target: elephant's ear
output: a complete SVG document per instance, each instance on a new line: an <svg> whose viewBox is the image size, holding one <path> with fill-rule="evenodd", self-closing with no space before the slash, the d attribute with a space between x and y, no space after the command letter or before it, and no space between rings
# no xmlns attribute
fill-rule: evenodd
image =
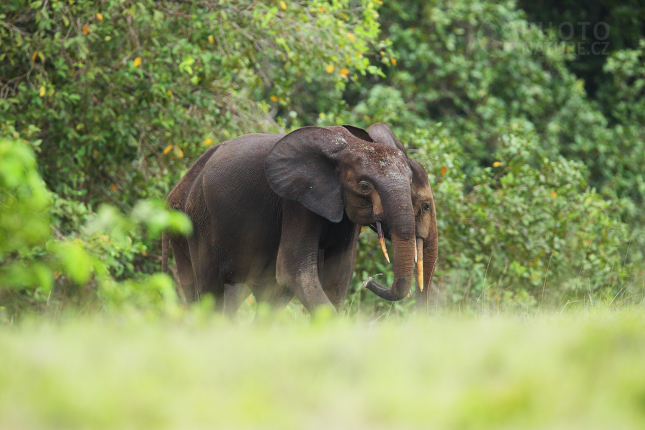
<svg viewBox="0 0 645 430"><path fill-rule="evenodd" d="M268 155L265 164L265 174L271 189L282 198L298 201L311 211L333 222L340 222L344 213L344 206L340 182L336 169L338 157L346 149L348 144L340 134L320 127L304 127L290 133L277 142Z"/></svg>
<svg viewBox="0 0 645 430"><path fill-rule="evenodd" d="M359 138L366 141L370 142L374 142L373 138L370 135L367 131L361 128L349 125L344 125L342 126L350 132L350 133Z"/></svg>
<svg viewBox="0 0 645 430"><path fill-rule="evenodd" d="M390 128L386 123L375 123L369 127L368 132L369 136L372 138L374 142L384 144L400 150L405 154L407 154L405 149L401 142L398 140Z"/></svg>

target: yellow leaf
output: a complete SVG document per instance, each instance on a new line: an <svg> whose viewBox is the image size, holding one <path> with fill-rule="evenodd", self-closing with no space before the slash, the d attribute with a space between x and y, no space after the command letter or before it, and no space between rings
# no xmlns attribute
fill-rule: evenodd
<svg viewBox="0 0 645 430"><path fill-rule="evenodd" d="M172 97L172 95L173 95L171 90L167 90L167 92L168 96Z"/></svg>
<svg viewBox="0 0 645 430"><path fill-rule="evenodd" d="M555 191L551 191L551 197L555 198L556 197L558 196L556 192Z"/></svg>
<svg viewBox="0 0 645 430"><path fill-rule="evenodd" d="M446 166L442 166L441 169L441 174L442 176L446 174L447 173L447 169Z"/></svg>
<svg viewBox="0 0 645 430"><path fill-rule="evenodd" d="M168 145L163 151L163 153L164 155L171 151L173 149L174 145L170 144L172 145Z"/></svg>
<svg viewBox="0 0 645 430"><path fill-rule="evenodd" d="M381 51L379 52L381 56L385 56L385 52L383 51Z"/></svg>
<svg viewBox="0 0 645 430"><path fill-rule="evenodd" d="M117 186L113 183L112 182L111 187L113 191L117 191L118 190Z"/></svg>
<svg viewBox="0 0 645 430"><path fill-rule="evenodd" d="M142 61L140 57L136 57L133 62L133 64L135 68L140 66Z"/></svg>
<svg viewBox="0 0 645 430"><path fill-rule="evenodd" d="M85 35L89 34L89 29L87 24L84 25L82 30Z"/></svg>
<svg viewBox="0 0 645 430"><path fill-rule="evenodd" d="M176 154L179 158L183 158L183 152L181 148L177 147L175 147L175 150Z"/></svg>
<svg viewBox="0 0 645 430"><path fill-rule="evenodd" d="M397 64L397 63L396 59L392 58L390 58L390 60L393 66L396 66Z"/></svg>
<svg viewBox="0 0 645 430"><path fill-rule="evenodd" d="M383 1L379 0L374 0L374 2L380 5L383 5Z"/></svg>
<svg viewBox="0 0 645 430"><path fill-rule="evenodd" d="M351 33L347 33L347 38L352 41L355 41L356 37Z"/></svg>
<svg viewBox="0 0 645 430"><path fill-rule="evenodd" d="M209 146L213 144L214 142L215 141L211 138L208 138L204 140L203 145L205 146Z"/></svg>
<svg viewBox="0 0 645 430"><path fill-rule="evenodd" d="M344 77L348 77L347 76L349 72L350 71L346 68L344 68L340 70L339 74Z"/></svg>
<svg viewBox="0 0 645 430"><path fill-rule="evenodd" d="M101 13L97 13L96 16L99 21L103 20L103 15Z"/></svg>
<svg viewBox="0 0 645 430"><path fill-rule="evenodd" d="M277 102L278 100L278 98L274 95L273 94L270 98L271 101L273 102Z"/></svg>
<svg viewBox="0 0 645 430"><path fill-rule="evenodd" d="M498 167L502 165L504 163L497 161L493 163L493 167Z"/></svg>
<svg viewBox="0 0 645 430"><path fill-rule="evenodd" d="M32 57L32 61L35 61L37 57L38 53L37 51L35 52L34 53Z"/></svg>
<svg viewBox="0 0 645 430"><path fill-rule="evenodd" d="M319 10L321 12L325 12L326 10L326 8L322 7L320 7Z"/></svg>
<svg viewBox="0 0 645 430"><path fill-rule="evenodd" d="M334 68L335 67L331 64L329 64L326 68L326 72L330 74L333 72Z"/></svg>
<svg viewBox="0 0 645 430"><path fill-rule="evenodd" d="M45 93L45 87L43 86L41 86L39 92L40 97L44 97Z"/></svg>
<svg viewBox="0 0 645 430"><path fill-rule="evenodd" d="M214 43L214 39L212 35L209 35L208 38L209 43L212 44Z"/></svg>
<svg viewBox="0 0 645 430"><path fill-rule="evenodd" d="M287 6L285 2L283 1L280 2L280 7L284 10L288 9L287 8Z"/></svg>

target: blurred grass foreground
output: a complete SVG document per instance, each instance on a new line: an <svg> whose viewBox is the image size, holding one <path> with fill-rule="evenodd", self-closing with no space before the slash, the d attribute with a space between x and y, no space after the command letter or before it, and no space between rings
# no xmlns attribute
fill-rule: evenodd
<svg viewBox="0 0 645 430"><path fill-rule="evenodd" d="M342 319L314 319L311 324L292 320L235 324L210 317L178 323L94 317L55 324L34 320L0 330L0 429L61 428L197 428L354 429L403 428L476 429L482 428L645 429L645 316L641 309L608 310L600 307L559 313L503 314L471 318L454 314L405 320L349 321Z"/></svg>

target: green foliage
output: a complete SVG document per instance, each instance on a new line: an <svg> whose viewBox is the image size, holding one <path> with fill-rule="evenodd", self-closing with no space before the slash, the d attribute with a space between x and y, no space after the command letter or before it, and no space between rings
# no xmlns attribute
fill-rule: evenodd
<svg viewBox="0 0 645 430"><path fill-rule="evenodd" d="M136 306L142 302L154 306L177 303L169 277L162 274L140 282L133 279L119 284L114 278L136 276L130 261L138 254L147 252L140 238L134 243L132 237L143 237L142 230L152 237L158 237L163 229L189 235L192 227L186 215L165 209L161 201L143 201L138 203L128 217L109 207L102 207L97 216L90 220L83 230L64 236L54 227L55 237L50 226L50 212L55 215L61 211L50 210L50 196L36 169L35 157L29 143L0 136L0 246L0 308L12 315L24 307L36 308L59 302L68 293L81 297L80 287L87 289L96 286L104 306L111 307L123 304L125 297L131 298L129 306ZM58 208L64 207L59 200Z"/></svg>
<svg viewBox="0 0 645 430"><path fill-rule="evenodd" d="M526 12L528 20L545 29L549 29L553 32L559 32L559 37L578 54L575 59L568 64L569 69L585 82L585 88L593 99L598 99L597 91L607 85L607 77L602 71L608 56L616 51L633 49L637 47L641 38L645 35L645 29L642 24L645 19L645 9L637 2L621 0L592 0L584 2L573 0L550 0L537 2L517 0L518 7Z"/></svg>
<svg viewBox="0 0 645 430"><path fill-rule="evenodd" d="M592 165L607 180L603 185L603 190L611 195L625 198L630 205L628 215L630 219L637 219L642 223L644 217L641 204L645 201L645 179L642 168L645 158L645 38L637 49L618 51L608 58L604 68L605 73L610 77L600 91L598 96L609 111L609 121L614 124L613 133L606 136L608 140L602 144L598 144L599 155Z"/></svg>
<svg viewBox="0 0 645 430"><path fill-rule="evenodd" d="M500 130L500 145L494 157L497 161L473 175L474 187L464 194L461 166L453 160L459 160L459 146L444 135L425 130L413 135L410 140L420 147L418 158L426 160L427 169L434 173L435 183L434 188L439 210L440 248L444 256L439 274L446 276L454 300L465 296L478 297L484 292L498 299L510 298L533 301L557 285L557 294L593 294L600 291L613 297L623 288L625 246L629 242L628 227L609 214L612 203L606 201L596 192L587 188L585 180L585 167L579 162L544 155L539 149L538 138L533 132L524 130L520 123L511 128ZM452 156L451 167L447 167L441 155L456 151ZM446 175L440 174L445 165Z"/></svg>
<svg viewBox="0 0 645 430"><path fill-rule="evenodd" d="M46 209L49 203L48 193L38 174L36 163L33 152L25 142L13 140L0 136L0 206L2 210L0 214L0 257L38 243L49 234L49 221Z"/></svg>
<svg viewBox="0 0 645 430"><path fill-rule="evenodd" d="M34 154L26 142L0 136L0 290L28 285L41 285L46 292L52 285L52 275L48 264L38 258L39 251L32 248L43 243L50 236L48 211L46 210L49 204L48 193L37 172Z"/></svg>
<svg viewBox="0 0 645 430"><path fill-rule="evenodd" d="M277 129L267 112L273 106L287 106L297 81L320 82L338 93L352 74L365 72L371 67L362 54L377 34L375 3L365 0L350 10L348 2L269 3L247 0L225 2L207 1L196 2L95 0L32 2L10 0L0 12L0 37L3 47L0 69L3 82L0 98L0 115L17 130L37 127L40 139L39 164L47 185L60 196L93 204L103 200L124 208L141 198L160 197L179 176L184 165L203 151L203 145L244 133Z"/></svg>

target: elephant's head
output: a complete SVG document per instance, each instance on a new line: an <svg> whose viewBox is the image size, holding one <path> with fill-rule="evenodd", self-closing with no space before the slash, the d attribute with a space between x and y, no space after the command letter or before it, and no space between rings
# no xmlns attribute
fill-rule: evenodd
<svg viewBox="0 0 645 430"><path fill-rule="evenodd" d="M417 248L417 271L419 283L423 299L427 305L432 280L438 256L438 239L435 204L432 191L427 174L421 164L408 157L408 164L412 171L412 184L411 189L415 218L415 232ZM405 153L405 149L402 144L395 136L386 123L378 123L371 126L367 133L371 139L377 142L397 148ZM379 295L378 286L366 286Z"/></svg>
<svg viewBox="0 0 645 430"><path fill-rule="evenodd" d="M265 175L274 192L283 198L298 201L308 209L332 222L341 222L345 213L352 222L362 225L382 224L391 239L393 247L393 267L395 279L392 288L386 288L373 281L368 287L381 297L390 300L400 300L408 295L414 278L414 259L416 250L415 231L415 215L411 197L413 180L412 170L404 151L390 145L373 142L365 130L348 127L305 127L292 132L277 142L267 157L265 164Z"/></svg>

